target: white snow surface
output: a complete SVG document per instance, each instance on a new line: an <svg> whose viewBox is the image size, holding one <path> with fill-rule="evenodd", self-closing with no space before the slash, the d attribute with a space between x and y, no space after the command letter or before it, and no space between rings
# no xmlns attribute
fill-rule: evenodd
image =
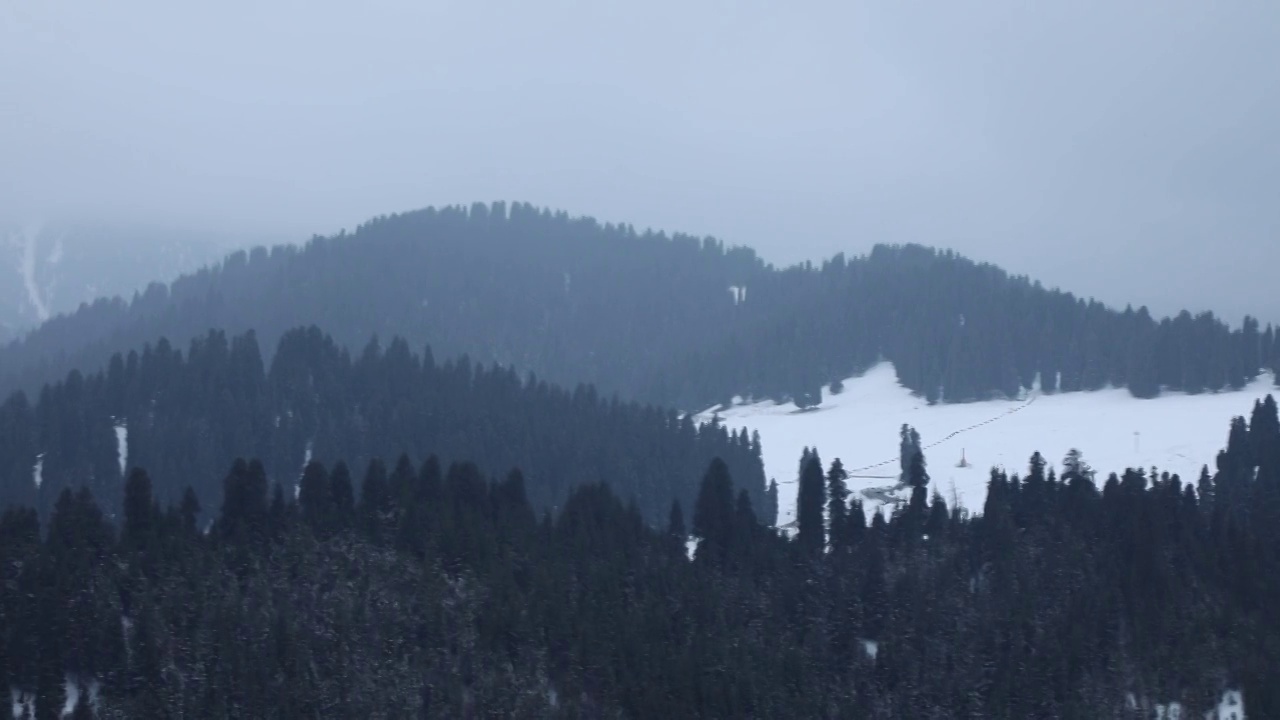
<svg viewBox="0 0 1280 720"><path fill-rule="evenodd" d="M1038 450L1060 474L1061 461L1070 449L1078 448L1101 484L1111 472L1121 473L1130 466L1179 474L1185 482L1195 482L1203 465L1213 470L1217 454L1225 445L1232 417L1250 415L1254 401L1275 390L1274 376L1265 373L1243 390L1200 394L1166 393L1156 399L1136 399L1125 388L1044 395L1035 390L1020 399L931 405L899 384L893 364L884 362L846 381L839 396L825 389L819 407L801 412L792 403L755 402L719 410L718 415L725 426L760 431L766 477L776 479L779 486L779 527L794 521L798 467L803 447L816 447L825 466L838 457L851 475L848 488L864 500L869 513L884 503L862 495L861 491L895 485L899 474L899 429L906 423L920 431L932 485L951 504L954 497L971 512L981 512L992 466L1025 475L1029 457ZM697 417L702 421L718 413L709 410ZM956 467L963 455L969 467Z"/></svg>
<svg viewBox="0 0 1280 720"><path fill-rule="evenodd" d="M44 453L40 453L33 468L33 482L37 490L42 485L43 479L43 473Z"/></svg>

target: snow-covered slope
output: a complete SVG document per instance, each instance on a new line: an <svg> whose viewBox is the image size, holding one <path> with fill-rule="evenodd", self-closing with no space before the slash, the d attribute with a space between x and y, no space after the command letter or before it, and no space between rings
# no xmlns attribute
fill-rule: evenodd
<svg viewBox="0 0 1280 720"><path fill-rule="evenodd" d="M755 403L735 406L718 413L727 427L758 430L762 438L766 476L779 481L779 526L793 521L799 458L805 446L816 446L825 465L839 457L852 476L849 486L855 492L894 485L899 471L899 429L905 422L920 431L933 486L950 502L954 494L970 510L981 511L991 466L1000 466L1024 474L1029 457L1038 450L1057 467L1070 448L1078 448L1103 481L1110 472L1121 472L1127 467L1159 468L1194 482L1203 464L1213 468L1217 452L1225 445L1231 417L1250 414L1254 400L1271 392L1275 381L1268 373L1243 391L1196 395L1170 393L1151 400L1135 399L1124 389L1050 395L1032 393L1021 399L931 406L902 387L891 364L883 362L859 377L845 380L843 393L833 396L826 390L819 408L800 412L793 404ZM956 467L963 456L970 466Z"/></svg>

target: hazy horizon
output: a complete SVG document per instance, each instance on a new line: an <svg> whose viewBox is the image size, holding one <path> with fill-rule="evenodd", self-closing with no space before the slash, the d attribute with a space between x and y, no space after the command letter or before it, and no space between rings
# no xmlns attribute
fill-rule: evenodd
<svg viewBox="0 0 1280 720"><path fill-rule="evenodd" d="M381 2L357 9L332 2L190 8L141 0L104 6L12 4L0 10L0 63L20 71L0 75L0 91L12 108L0 117L0 219L144 224L216 235L300 241L354 226L373 216L435 205L521 200L611 222L714 237L753 248L775 265L865 251L878 242L943 246L1111 305L1149 305L1156 314L1209 308L1237 324L1244 313L1280 321L1270 280L1280 260L1280 83L1280 6L1261 3L1082 3L1055 7L1002 1L966 8L908 3L817 3L804 7L763 2L610 6L570 2L500 8L455 2Z"/></svg>

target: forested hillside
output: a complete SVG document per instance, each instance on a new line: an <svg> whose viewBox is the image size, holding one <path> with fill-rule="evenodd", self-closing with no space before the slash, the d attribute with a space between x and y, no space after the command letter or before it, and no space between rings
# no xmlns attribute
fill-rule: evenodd
<svg viewBox="0 0 1280 720"><path fill-rule="evenodd" d="M844 469L807 451L802 461L800 529L792 542L763 527L724 462L709 462L695 503L673 506L665 529L653 529L605 485L579 486L556 514L539 520L518 471L490 483L473 464L405 463L388 477L376 461L358 492L345 465L308 464L298 500L268 486L254 462L237 461L226 474L216 524L205 534L194 524L195 502L157 503L146 471L132 472L124 488L121 522L108 523L89 491L62 491L43 535L35 511L9 509L0 520L0 687L13 687L38 719L58 717L65 681L84 699L73 717L776 718L1101 718L1204 717L1229 690L1241 690L1249 718L1280 717L1280 604L1280 422L1271 399L1232 424L1228 448L1195 485L1131 470L1098 486L1079 463L1058 477L1037 454L1023 477L993 471L983 515L970 518L932 493L923 455L909 461L913 500L890 517L866 523L860 503L846 499ZM688 530L701 539L692 561L685 555Z"/></svg>
<svg viewBox="0 0 1280 720"><path fill-rule="evenodd" d="M469 355L480 364L500 363L563 384L589 383L607 394L695 411L738 395L815 401L821 385L848 376L882 358L894 361L904 384L932 400L959 401L1017 392L1038 382L1049 392L1123 386L1146 398L1168 388L1195 392L1240 386L1278 360L1277 333L1250 319L1234 330L1208 313L1157 320L1142 310L1115 311L946 252L915 246L878 247L865 257L837 257L820 265L773 269L747 248L727 248L719 241L645 232L515 204L426 210L375 219L349 234L314 239L304 246L232 254L223 264L148 290L131 301L104 300L46 324L25 339L0 350L0 389L35 391L73 369L99 368L111 356L164 336L181 345L213 328L235 334L253 329L269 348L287 329L314 323L354 352L374 334L403 336L414 348L429 343L443 356Z"/></svg>
<svg viewBox="0 0 1280 720"><path fill-rule="evenodd" d="M306 460L345 460L361 468L373 457L397 458L404 452L417 460L435 453L446 460L474 458L487 475L498 476L517 466L527 474L530 500L538 511L562 506L572 487L608 480L617 496L633 502L650 522L664 522L672 499L691 503L701 471L714 456L727 461L757 508L768 509L758 439L707 424L700 426L672 411L601 397L589 385L566 391L530 375L522 378L509 368L483 367L464 357L437 363L429 351L415 355L404 340L394 338L385 349L371 342L354 358L314 327L286 332L267 368L253 332L229 339L217 330L195 340L184 355L165 341L111 359L104 369L87 375L75 370L63 381L46 387L33 402L17 393L0 405L0 507L23 503L47 513L63 488L88 485L114 515L124 473L132 466L147 467L157 478L156 495L165 502L177 502L188 484L206 509L216 505L223 473L236 457L259 457L262 479L293 493Z"/></svg>

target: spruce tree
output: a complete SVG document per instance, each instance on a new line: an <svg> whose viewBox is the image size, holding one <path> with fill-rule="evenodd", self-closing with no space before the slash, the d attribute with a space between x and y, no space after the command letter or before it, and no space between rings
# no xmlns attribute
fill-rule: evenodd
<svg viewBox="0 0 1280 720"><path fill-rule="evenodd" d="M900 430L900 483L911 484L912 463L916 455L922 452L920 435L916 430L907 424L903 424Z"/></svg>
<svg viewBox="0 0 1280 720"><path fill-rule="evenodd" d="M339 461L335 465L329 479L330 505L330 513L329 526L336 531L344 529L353 524L355 507L353 482L350 471L345 462Z"/></svg>
<svg viewBox="0 0 1280 720"><path fill-rule="evenodd" d="M332 515L333 497L329 484L328 474L322 464L313 460L306 465L299 483L298 502L302 517L313 529L320 530L327 529L329 519Z"/></svg>
<svg viewBox="0 0 1280 720"><path fill-rule="evenodd" d="M201 506L193 488L188 485L184 489L180 506L180 515L182 522L184 531L191 535L197 532L197 523L201 510Z"/></svg>
<svg viewBox="0 0 1280 720"><path fill-rule="evenodd" d="M377 538L381 537L383 516L391 510L391 489L384 465L381 460L375 459L370 461L361 486L358 513L362 527ZM404 482L405 476L411 477L407 458L402 458L405 462L404 470L397 463L397 474L398 482Z"/></svg>
<svg viewBox="0 0 1280 720"><path fill-rule="evenodd" d="M848 475L838 457L833 462L827 474L827 494L828 504L827 511L830 542L833 551L845 551L851 546L852 540L849 525L849 511L845 501L849 494L846 483Z"/></svg>
<svg viewBox="0 0 1280 720"><path fill-rule="evenodd" d="M931 541L936 545L940 543L943 534L946 530L950 519L949 511L946 502L939 493L935 490L931 498L928 519L925 525L925 531Z"/></svg>
<svg viewBox="0 0 1280 720"><path fill-rule="evenodd" d="M283 484L275 481L272 485L272 491L269 512L270 521L274 529L279 529L284 522L287 514L288 504L285 496Z"/></svg>
<svg viewBox="0 0 1280 720"><path fill-rule="evenodd" d="M677 498L672 503L667 529L667 534L671 537L678 540L683 543L687 535L682 508Z"/></svg>
<svg viewBox="0 0 1280 720"><path fill-rule="evenodd" d="M826 539L824 523L825 485L821 463L816 450L810 453L806 449L805 460L798 481L799 485L797 503L797 540L802 550L815 557L821 555L826 545Z"/></svg>
<svg viewBox="0 0 1280 720"><path fill-rule="evenodd" d="M734 526L731 551L736 555L740 556L749 552L758 523L749 495L745 489L740 489L735 502L733 522ZM747 562L747 559L740 558L742 562Z"/></svg>
<svg viewBox="0 0 1280 720"><path fill-rule="evenodd" d="M134 468L131 472L125 485L124 500L124 525L121 539L126 548L136 551L145 549L152 539L157 519L152 496L151 481L145 470Z"/></svg>
<svg viewBox="0 0 1280 720"><path fill-rule="evenodd" d="M730 546L733 523L733 504L732 481L726 464L720 458L714 458L710 464L701 484L695 506L693 521L693 534L702 540L698 552L699 558L705 554L720 561L724 559Z"/></svg>
<svg viewBox="0 0 1280 720"><path fill-rule="evenodd" d="M927 472L925 458L923 454L920 450L916 450L910 460L909 468L907 474L907 484L913 488L926 488L930 481L930 477Z"/></svg>

